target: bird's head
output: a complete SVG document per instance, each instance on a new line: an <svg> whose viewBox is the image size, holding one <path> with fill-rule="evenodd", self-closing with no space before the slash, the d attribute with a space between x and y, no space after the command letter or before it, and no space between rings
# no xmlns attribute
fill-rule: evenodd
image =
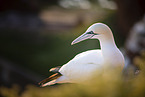
<svg viewBox="0 0 145 97"><path fill-rule="evenodd" d="M101 23L96 23L92 25L86 30L86 32L74 40L71 44L72 45L87 39L99 39L103 38L110 39L111 36L112 38L112 33L110 28L105 24Z"/></svg>

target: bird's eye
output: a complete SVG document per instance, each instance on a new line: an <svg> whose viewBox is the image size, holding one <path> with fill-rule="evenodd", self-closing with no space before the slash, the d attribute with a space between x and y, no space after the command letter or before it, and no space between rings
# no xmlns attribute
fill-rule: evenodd
<svg viewBox="0 0 145 97"><path fill-rule="evenodd" d="M94 34L94 32L92 31L88 32L86 33L88 34Z"/></svg>

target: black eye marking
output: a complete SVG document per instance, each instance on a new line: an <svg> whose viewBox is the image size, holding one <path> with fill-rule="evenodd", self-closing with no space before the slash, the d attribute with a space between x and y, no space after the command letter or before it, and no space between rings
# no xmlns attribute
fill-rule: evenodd
<svg viewBox="0 0 145 97"><path fill-rule="evenodd" d="M92 31L88 32L86 33L88 34L90 34L99 35L97 34Z"/></svg>
<svg viewBox="0 0 145 97"><path fill-rule="evenodd" d="M88 34L94 34L94 32L92 31L88 32L86 33Z"/></svg>

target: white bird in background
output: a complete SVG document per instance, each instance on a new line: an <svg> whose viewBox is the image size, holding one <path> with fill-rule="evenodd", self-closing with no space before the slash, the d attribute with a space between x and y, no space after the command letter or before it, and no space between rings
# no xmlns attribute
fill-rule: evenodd
<svg viewBox="0 0 145 97"><path fill-rule="evenodd" d="M101 70L101 68L105 65L114 67L118 67L118 66L123 68L124 64L124 57L123 55L117 47L115 43L111 29L106 25L102 23L95 23L88 28L87 31L72 42L72 45L84 40L89 39L98 39L100 42L101 49L93 50L86 51L81 53L77 55L71 60L67 63L65 64L61 67L57 67L50 69L51 72L55 72L55 74L54 74L48 78L45 79L39 83L42 87L49 85L52 85L56 83L80 83L89 79L93 76L94 72Z"/></svg>

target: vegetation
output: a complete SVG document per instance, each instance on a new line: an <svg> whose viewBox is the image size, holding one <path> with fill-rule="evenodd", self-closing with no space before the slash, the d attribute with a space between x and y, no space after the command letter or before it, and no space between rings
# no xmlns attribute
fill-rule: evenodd
<svg viewBox="0 0 145 97"><path fill-rule="evenodd" d="M145 83L144 85L145 79L145 52L142 52L142 56L140 57L136 57L134 61L134 63L140 67L140 71L138 75L132 75L131 70L127 72L130 72L130 76L134 76L132 77L125 78L124 75L120 74L117 70L109 71L106 73L102 75L96 76L98 77L91 80L90 81L80 85L81 84L66 84L50 86L43 88L37 87L32 85L28 85L24 90L24 91L20 93L20 90L18 86L16 86L16 85L11 88L9 88L1 87L0 90L1 94L5 97L144 97L145 95Z"/></svg>

